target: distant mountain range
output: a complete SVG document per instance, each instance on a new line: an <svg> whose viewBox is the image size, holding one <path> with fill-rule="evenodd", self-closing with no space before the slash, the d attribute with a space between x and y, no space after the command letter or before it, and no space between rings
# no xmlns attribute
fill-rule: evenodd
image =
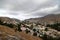
<svg viewBox="0 0 60 40"><path fill-rule="evenodd" d="M38 23L42 23L53 24L51 23L59 22L60 24L60 14L50 14L43 17L35 18L28 19L24 21L26 21Z"/></svg>
<svg viewBox="0 0 60 40"><path fill-rule="evenodd" d="M60 14L50 14L43 17L35 18L26 19L25 21L33 22L36 23L40 23L44 24L45 23L50 24L58 22L60 23ZM0 21L2 21L4 23L11 24L9 23L13 24L17 24L21 22L20 20L14 18L4 17L0 17Z"/></svg>

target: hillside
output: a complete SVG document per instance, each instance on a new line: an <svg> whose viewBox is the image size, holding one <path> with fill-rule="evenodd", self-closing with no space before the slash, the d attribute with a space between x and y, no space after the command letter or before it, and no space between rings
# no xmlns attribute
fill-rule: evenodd
<svg viewBox="0 0 60 40"><path fill-rule="evenodd" d="M0 23L7 24L11 24L16 25L20 23L20 20L14 18L4 17L0 17Z"/></svg>
<svg viewBox="0 0 60 40"><path fill-rule="evenodd" d="M0 25L0 39L3 40L10 40L8 39L13 40L43 40L37 37L35 37L25 33L26 32L17 32L19 31L15 32L15 30L6 26L4 26Z"/></svg>
<svg viewBox="0 0 60 40"><path fill-rule="evenodd" d="M60 14L50 14L43 17L35 18L28 19L24 21L34 22L45 23L51 23L60 22Z"/></svg>

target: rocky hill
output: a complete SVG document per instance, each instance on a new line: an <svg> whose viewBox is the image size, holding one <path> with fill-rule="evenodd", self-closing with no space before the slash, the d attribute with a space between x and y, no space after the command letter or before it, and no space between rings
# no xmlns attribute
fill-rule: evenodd
<svg viewBox="0 0 60 40"><path fill-rule="evenodd" d="M43 39L33 36L30 35L25 33L26 32L17 32L19 31L15 32L15 30L6 26L4 26L0 25L0 40L41 40Z"/></svg>
<svg viewBox="0 0 60 40"><path fill-rule="evenodd" d="M27 40L25 39L19 35L20 34L16 32L12 29L6 26L4 26L0 25L0 40Z"/></svg>
<svg viewBox="0 0 60 40"><path fill-rule="evenodd" d="M17 26L21 21L17 19L13 18L5 17L0 17L0 24L5 25L3 24L8 25L13 25Z"/></svg>
<svg viewBox="0 0 60 40"><path fill-rule="evenodd" d="M35 18L28 19L24 21L35 22L44 23L48 23L52 24L50 23L60 22L60 14L50 14L43 17Z"/></svg>

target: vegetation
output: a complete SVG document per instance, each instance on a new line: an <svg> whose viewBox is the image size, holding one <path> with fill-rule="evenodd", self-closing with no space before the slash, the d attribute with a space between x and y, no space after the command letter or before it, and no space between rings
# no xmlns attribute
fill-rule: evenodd
<svg viewBox="0 0 60 40"><path fill-rule="evenodd" d="M37 36L37 33L35 32L34 31L33 36Z"/></svg>
<svg viewBox="0 0 60 40"><path fill-rule="evenodd" d="M25 30L27 34L30 32L27 28L26 30Z"/></svg>
<svg viewBox="0 0 60 40"><path fill-rule="evenodd" d="M45 28L45 31L48 31L48 28Z"/></svg>
<svg viewBox="0 0 60 40"><path fill-rule="evenodd" d="M43 40L59 40L60 38L60 37L54 38L50 36L47 36L45 33L43 37L42 36Z"/></svg>
<svg viewBox="0 0 60 40"><path fill-rule="evenodd" d="M55 23L53 24L49 24L45 27L50 27L59 31L60 31L60 23Z"/></svg>

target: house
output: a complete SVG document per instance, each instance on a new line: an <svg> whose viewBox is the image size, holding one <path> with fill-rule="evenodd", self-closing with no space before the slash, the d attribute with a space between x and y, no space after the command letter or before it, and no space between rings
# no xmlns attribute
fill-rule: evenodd
<svg viewBox="0 0 60 40"><path fill-rule="evenodd" d="M21 27L21 30L24 31L27 29L25 27Z"/></svg>

